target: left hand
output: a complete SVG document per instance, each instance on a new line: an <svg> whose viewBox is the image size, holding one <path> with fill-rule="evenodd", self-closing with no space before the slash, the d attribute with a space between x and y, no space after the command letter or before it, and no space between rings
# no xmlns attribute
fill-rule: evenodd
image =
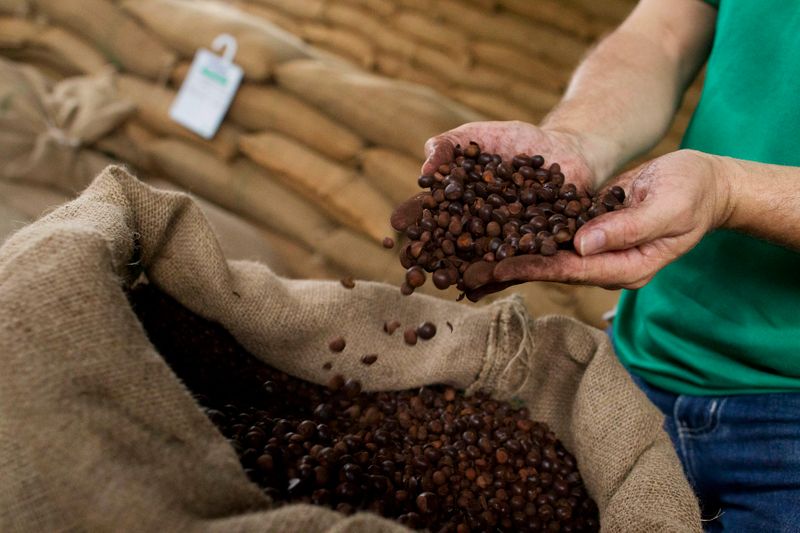
<svg viewBox="0 0 800 533"><path fill-rule="evenodd" d="M550 257L535 255L514 256L497 264L492 274L492 283L506 284L523 281L551 281L595 285L607 288L640 288L653 278L658 271L693 248L706 233L723 225L729 218L733 209L729 175L724 158L690 150L681 150L658 158L620 176L611 184L621 186L627 192L626 209L607 213L591 220L576 233L574 242L577 253L562 250ZM481 294L480 287L471 288Z"/></svg>

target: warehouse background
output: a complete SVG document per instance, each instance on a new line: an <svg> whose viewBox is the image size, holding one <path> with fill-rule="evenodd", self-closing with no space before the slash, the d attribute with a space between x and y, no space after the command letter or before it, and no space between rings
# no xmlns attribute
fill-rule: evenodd
<svg viewBox="0 0 800 533"><path fill-rule="evenodd" d="M0 238L78 192L106 164L119 161L156 186L191 191L202 203L229 257L263 260L286 276L336 279L345 275L399 284L404 273L395 254L380 247L381 238L392 233L387 221L393 206L417 191L416 181L426 138L469 121L492 119L538 122L558 100L575 66L596 40L616 26L636 3L629 0L305 0L0 0L0 54L4 60L0 82ZM240 47L235 61L245 70L245 80L217 136L207 142L173 122L167 113L196 50L224 32L236 37ZM616 293L597 289L538 283L517 287L534 316L558 312L601 326L601 314L615 303ZM668 135L647 158L675 149L700 94L700 80L691 87ZM427 292L454 299L454 291L438 292L428 283Z"/></svg>

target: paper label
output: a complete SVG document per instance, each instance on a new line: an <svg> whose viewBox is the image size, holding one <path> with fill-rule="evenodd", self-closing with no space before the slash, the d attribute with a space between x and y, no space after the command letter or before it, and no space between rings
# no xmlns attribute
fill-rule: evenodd
<svg viewBox="0 0 800 533"><path fill-rule="evenodd" d="M216 133L236 93L243 76L243 70L227 58L218 56L208 50L200 48L197 52L187 75L170 109L169 115L176 122L206 139L211 139Z"/></svg>

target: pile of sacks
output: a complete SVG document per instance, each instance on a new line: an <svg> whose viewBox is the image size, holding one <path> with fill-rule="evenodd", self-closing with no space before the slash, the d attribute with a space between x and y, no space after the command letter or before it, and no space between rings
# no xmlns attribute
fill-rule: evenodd
<svg viewBox="0 0 800 533"><path fill-rule="evenodd" d="M387 222L393 206L414 193L425 139L466 122L500 116L469 97L453 82L460 76L443 68L469 64L464 78L483 80L481 63L473 62L477 50L507 50L515 44L492 40L507 32L487 29L482 41L465 32L463 39L442 39L434 27L447 36L458 20L425 18L422 3L438 6L432 13L442 17L447 2L324 1L306 2L225 2L213 0L0 0L0 54L15 62L3 62L0 80L0 176L9 182L43 184L73 196L110 161L122 161L141 176L169 182L247 220L267 249L277 249L288 269L281 273L299 277L339 277L344 275L399 284L403 274L394 252L383 249L379 242L392 231ZM207 141L171 121L167 113L197 48L208 46L221 32L234 36L239 44L235 62L244 69L244 82L215 138ZM562 312L599 325L601 312L613 303L614 295L603 291L539 284L519 289L535 314ZM302 20L318 25L319 36L348 22L407 55L375 54L375 61L351 62L345 45L333 45L304 31L295 36L290 26ZM439 85L399 80L368 72L369 67L398 78L408 77L379 65L413 65L435 48L433 38L453 52L469 40L467 63L447 54L438 72ZM555 38L564 28L536 29L530 46L567 53L563 64L576 61L587 44L564 47ZM557 58L520 52L496 58L497 73L522 56L542 69L534 78L547 80ZM463 28L474 27L468 14L491 6L462 5ZM549 100L530 99L544 109L554 102L560 85L548 86ZM536 83L505 74L522 92ZM502 22L511 20L511 15L499 13L486 20L486 27ZM366 15L385 24L366 27ZM482 87L472 87L473 92L495 99ZM504 2L524 10L524 2Z"/></svg>

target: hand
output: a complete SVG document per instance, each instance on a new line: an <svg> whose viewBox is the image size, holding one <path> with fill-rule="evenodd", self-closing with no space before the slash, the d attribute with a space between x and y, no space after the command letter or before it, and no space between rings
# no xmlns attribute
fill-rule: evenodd
<svg viewBox="0 0 800 533"><path fill-rule="evenodd" d="M567 181L576 184L579 189L588 189L593 186L595 174L581 148L579 137L567 131L540 128L534 125L519 121L491 121L468 123L430 139L425 144L426 160L422 168L422 174L433 174L438 166L451 162L453 158L455 146L459 144L464 148L472 141L477 143L483 152L495 153L507 160L520 153L544 156L546 165L556 162L560 165Z"/></svg>
<svg viewBox="0 0 800 533"><path fill-rule="evenodd" d="M498 154L507 160L520 153L537 154L543 155L547 164L558 162L567 181L576 184L580 190L592 190L596 179L596 174L582 150L580 138L571 132L542 128L519 121L495 121L468 123L430 139L425 143L426 160L422 167L422 174L433 174L437 167L453 160L456 145L466 146L472 141L478 143L483 151ZM391 224L398 231L403 231L422 215L421 193L397 207L391 216ZM486 292L487 264L470 271L467 277L468 288L470 280L483 287L482 292ZM517 283L513 281L489 288L490 293ZM469 291L470 300L475 298Z"/></svg>
<svg viewBox="0 0 800 533"><path fill-rule="evenodd" d="M577 254L562 250L553 256L516 256L497 263L492 273L493 281L502 283L539 280L595 285L607 288L638 288L643 286L662 268L693 248L706 233L725 224L732 212L731 189L725 159L690 150L680 150L653 160L619 177L614 183L628 192L625 209L608 213L591 220L576 233L574 242Z"/></svg>

